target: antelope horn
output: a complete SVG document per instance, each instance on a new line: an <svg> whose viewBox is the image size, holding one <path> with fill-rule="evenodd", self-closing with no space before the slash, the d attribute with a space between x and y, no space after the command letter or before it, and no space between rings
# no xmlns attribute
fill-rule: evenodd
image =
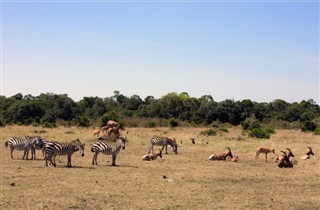
<svg viewBox="0 0 320 210"><path fill-rule="evenodd" d="M290 153L291 151L291 149L287 148L286 148Z"/></svg>
<svg viewBox="0 0 320 210"><path fill-rule="evenodd" d="M282 151L280 152L283 153L287 158L287 156L286 152Z"/></svg>

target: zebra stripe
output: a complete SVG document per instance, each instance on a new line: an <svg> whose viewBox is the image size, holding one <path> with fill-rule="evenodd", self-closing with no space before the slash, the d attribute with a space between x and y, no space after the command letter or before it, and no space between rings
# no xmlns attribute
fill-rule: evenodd
<svg viewBox="0 0 320 210"><path fill-rule="evenodd" d="M124 138L120 136L119 138L114 141L116 142L104 142L98 141L100 142L95 142L92 146L91 151L94 152L92 163L92 165L98 165L97 162L97 157L99 153L101 153L105 155L112 155L112 166L115 166L116 164L116 158L121 149L125 149L126 138Z"/></svg>
<svg viewBox="0 0 320 210"><path fill-rule="evenodd" d="M149 154L151 149L153 153L153 149L154 145L158 146L162 146L161 152L164 148L166 148L166 154L168 154L167 150L167 146L170 145L173 149L174 153L177 154L177 147L176 141L168 137L166 137L154 136L150 138L150 141L151 145L149 149Z"/></svg>
<svg viewBox="0 0 320 210"><path fill-rule="evenodd" d="M10 151L11 159L15 159L13 157L13 152L15 149L19 151L24 151L24 155L23 155L22 159L28 159L29 151L33 147L35 147L35 145L40 146L41 146L41 138L39 137L31 137L27 136L24 138L11 137L7 142L6 140L5 145L6 147L10 146ZM32 154L32 158L33 160L33 156Z"/></svg>
<svg viewBox="0 0 320 210"><path fill-rule="evenodd" d="M67 163L67 167L72 167L71 164L71 158L73 153L77 151L79 151L83 158L84 154L84 148L85 144L82 144L80 140L78 139L68 143L50 142L46 142L45 147L45 156L46 166L48 166L48 160L55 168L56 166L55 160L56 156L62 156L67 155L67 159L68 159Z"/></svg>

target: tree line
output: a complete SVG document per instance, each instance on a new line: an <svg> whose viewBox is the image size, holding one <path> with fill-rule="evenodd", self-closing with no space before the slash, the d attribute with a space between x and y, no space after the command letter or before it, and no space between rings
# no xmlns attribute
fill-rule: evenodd
<svg viewBox="0 0 320 210"><path fill-rule="evenodd" d="M16 124L29 125L31 124L49 126L55 125L61 121L70 125L89 126L94 126L98 124L103 117L111 113L121 119L126 119L128 126L133 125L128 122L133 119L146 119L146 121L156 119L171 123L177 126L181 123L186 123L194 125L209 125L216 122L229 123L233 125L237 125L252 120L261 123L271 124L275 127L289 127L293 125L302 127L308 125L320 127L320 109L314 100L310 99L299 102L289 103L281 99L277 99L271 102L254 102L249 99L238 101L229 99L219 102L215 101L211 95L204 95L199 98L191 97L187 92L177 93L169 93L157 99L152 96L148 96L142 100L139 95L126 96L117 91L114 91L114 96L104 98L94 97L85 97L77 102L73 100L66 94L43 93L38 96L26 95L19 93L10 97L0 96L0 124L3 126L9 124Z"/></svg>

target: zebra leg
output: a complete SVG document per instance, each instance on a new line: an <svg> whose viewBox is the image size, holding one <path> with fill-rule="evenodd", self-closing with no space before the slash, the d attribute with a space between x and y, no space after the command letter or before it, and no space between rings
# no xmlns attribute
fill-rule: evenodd
<svg viewBox="0 0 320 210"><path fill-rule="evenodd" d="M12 146L10 146L11 159L14 159L13 156L14 147Z"/></svg>
<svg viewBox="0 0 320 210"><path fill-rule="evenodd" d="M116 160L117 154L113 154L112 157L112 166L116 166L116 162L115 164Z"/></svg>
<svg viewBox="0 0 320 210"><path fill-rule="evenodd" d="M28 160L28 158L27 151L29 151L25 149L24 152L24 154L22 158L24 161L24 159Z"/></svg>
<svg viewBox="0 0 320 210"><path fill-rule="evenodd" d="M97 162L97 157L99 153L97 152L95 152L93 156L92 165L98 165Z"/></svg>
<svg viewBox="0 0 320 210"><path fill-rule="evenodd" d="M67 159L67 167L71 168L72 167L71 164L71 154L68 154L67 157L68 161Z"/></svg>
<svg viewBox="0 0 320 210"><path fill-rule="evenodd" d="M149 149L149 155L150 153L151 148L153 152L153 146L155 145L152 144Z"/></svg>

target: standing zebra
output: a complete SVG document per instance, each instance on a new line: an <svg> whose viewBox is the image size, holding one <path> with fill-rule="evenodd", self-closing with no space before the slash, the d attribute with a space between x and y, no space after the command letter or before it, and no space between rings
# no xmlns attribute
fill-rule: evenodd
<svg viewBox="0 0 320 210"><path fill-rule="evenodd" d="M151 145L149 149L149 154L150 152L151 148L153 153L153 145L162 146L161 152L164 148L166 148L166 154L168 154L167 150L167 146L170 145L172 147L175 154L178 154L177 150L178 146L176 142L175 138L164 137L154 136L150 139L150 141Z"/></svg>
<svg viewBox="0 0 320 210"><path fill-rule="evenodd" d="M67 167L72 167L71 164L71 157L74 152L79 151L83 158L84 154L84 148L85 144L82 144L80 140L78 139L68 143L50 142L46 142L45 147L45 156L46 166L48 166L48 159L55 168L56 166L55 160L56 156L62 156L67 155Z"/></svg>
<svg viewBox="0 0 320 210"><path fill-rule="evenodd" d="M92 165L98 165L97 162L97 157L100 152L103 154L108 155L112 155L112 166L115 166L116 164L116 158L118 153L120 152L121 148L124 149L125 149L126 140L127 139L120 136L119 138L114 141L116 142L104 142L98 141L100 142L95 142L92 146L92 147L91 151L94 152L92 163Z"/></svg>
<svg viewBox="0 0 320 210"><path fill-rule="evenodd" d="M33 147L43 147L43 144L40 137L39 136L33 137L26 136L25 138L21 138L13 137L9 139L9 140L5 142L5 147L11 146L10 147L10 149L11 159L15 159L13 157L13 153L14 149L20 151L24 150L24 154L22 158L27 160L28 158L29 152L31 148L31 151ZM33 159L33 154L32 157L31 159Z"/></svg>

